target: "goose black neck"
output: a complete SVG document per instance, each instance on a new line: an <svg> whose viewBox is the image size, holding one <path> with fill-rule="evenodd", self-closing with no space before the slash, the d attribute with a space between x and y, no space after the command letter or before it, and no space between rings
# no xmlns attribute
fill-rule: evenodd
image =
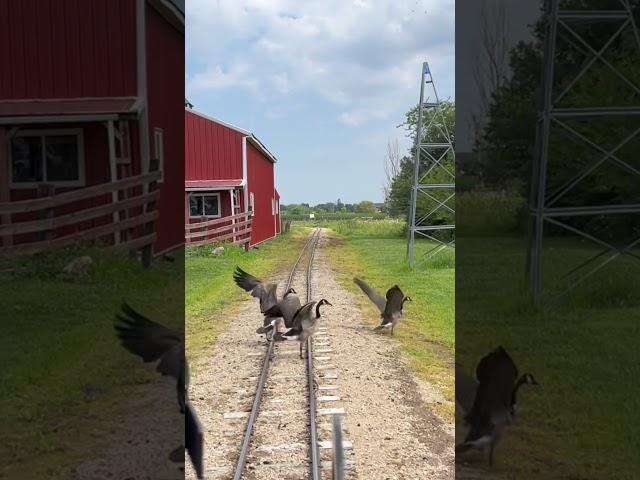
<svg viewBox="0 0 640 480"><path fill-rule="evenodd" d="M315 317L318 318L320 318L321 315L320 310L321 304L319 301L316 305L316 313Z"/></svg>
<svg viewBox="0 0 640 480"><path fill-rule="evenodd" d="M520 388L526 383L527 383L526 379L526 375L522 375L517 381L513 389L512 394L512 398L511 400L512 406L516 404L517 398L517 393Z"/></svg>

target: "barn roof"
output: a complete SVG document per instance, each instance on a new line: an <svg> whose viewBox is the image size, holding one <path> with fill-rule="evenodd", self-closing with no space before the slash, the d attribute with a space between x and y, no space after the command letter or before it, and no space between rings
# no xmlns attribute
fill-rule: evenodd
<svg viewBox="0 0 640 480"><path fill-rule="evenodd" d="M109 117L116 118L123 115L134 115L139 110L140 104L137 97L102 97L97 98L43 99L13 100L0 100L0 122L5 123L2 119L9 121L18 121L27 117L32 121L41 120L54 121L72 117L80 121L103 120Z"/></svg>
<svg viewBox="0 0 640 480"><path fill-rule="evenodd" d="M230 180L189 180L185 181L185 189L230 189L242 186L245 180L241 179L232 179Z"/></svg>
<svg viewBox="0 0 640 480"><path fill-rule="evenodd" d="M276 163L277 159L252 132L246 130L234 125L204 114L191 108L185 108L186 111L233 130L245 135L250 143L268 158L271 162Z"/></svg>

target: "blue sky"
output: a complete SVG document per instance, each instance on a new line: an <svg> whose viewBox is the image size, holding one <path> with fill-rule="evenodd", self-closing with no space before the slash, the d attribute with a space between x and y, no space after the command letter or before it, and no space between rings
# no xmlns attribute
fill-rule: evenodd
<svg viewBox="0 0 640 480"><path fill-rule="evenodd" d="M186 67L186 94L197 110L253 132L278 158L276 181L283 203L318 203L340 199L345 203L364 200L383 201L384 159L387 141L398 138L403 152L409 145L403 130L395 127L403 121L405 112L418 101L421 62L429 61L441 98L454 98L454 2L438 0L352 0L297 1L289 0L189 0L187 4Z"/></svg>

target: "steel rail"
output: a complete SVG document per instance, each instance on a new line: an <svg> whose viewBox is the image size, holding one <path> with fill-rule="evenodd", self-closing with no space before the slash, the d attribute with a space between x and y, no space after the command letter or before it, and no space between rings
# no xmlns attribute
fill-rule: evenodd
<svg viewBox="0 0 640 480"><path fill-rule="evenodd" d="M311 480L321 480L320 465L320 455L318 441L317 424L316 419L317 415L316 404L315 378L313 360L313 352L312 337L307 337L307 364L309 412L310 446L310 454ZM307 271L307 276L306 280L307 286L307 302L311 302L312 294L311 278L313 261L316 247L319 242L319 228L314 243L310 251L310 256Z"/></svg>
<svg viewBox="0 0 640 480"><path fill-rule="evenodd" d="M263 361L261 373L258 379L258 383L252 407L245 431L239 457L235 465L233 480L241 480L251 443L251 439L257 418L264 388L268 374L270 363L273 354L274 342L273 335L269 342ZM290 288L296 271L301 260L310 245L315 249L317 242L313 243L320 232L318 228L310 237L305 244L300 254L293 265L286 284L285 291ZM309 264L311 264L313 257L313 250L310 256Z"/></svg>

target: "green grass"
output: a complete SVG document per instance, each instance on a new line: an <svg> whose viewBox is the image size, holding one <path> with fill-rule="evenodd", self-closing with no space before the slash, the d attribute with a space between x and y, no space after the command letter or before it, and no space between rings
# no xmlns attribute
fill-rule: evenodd
<svg viewBox="0 0 640 480"><path fill-rule="evenodd" d="M530 307L524 281L525 249L522 242L514 238L484 239L459 238L458 246L463 254L458 255L457 286L456 359L471 371L480 357L498 345L504 346L514 359L520 371L533 373L541 386L525 388L521 396L522 413L497 451L498 477L508 479L530 478L532 474L541 479L571 478L588 479L605 478L635 479L640 465L637 422L640 400L638 349L640 334L640 299L637 294L640 269L631 259L615 261L595 280L551 307L538 311ZM547 249L544 265L545 278L550 281L594 252L587 244L559 239L546 241ZM546 293L558 292L557 284Z"/></svg>
<svg viewBox="0 0 640 480"><path fill-rule="evenodd" d="M206 346L214 344L217 337L228 326L228 320L233 314L233 306L247 298L247 294L235 285L232 278L234 269L239 266L257 277L264 277L293 264L306 239L306 234L300 229L293 229L289 234L281 235L257 248L246 252L240 248L226 245L224 254L218 257L211 256L212 246L188 248L185 261L186 282L185 303L185 327L187 351L189 356L194 358L198 356ZM224 310L225 316L220 315Z"/></svg>
<svg viewBox="0 0 640 480"><path fill-rule="evenodd" d="M406 261L406 239L397 236L389 238L387 226L382 226L377 236L375 230L356 228L350 231L334 235L330 247L330 257L339 281L348 289L358 294L360 305L368 314L367 318L372 326L379 324L379 313L353 282L353 276L359 276L373 287L383 292L397 283L406 295L410 296L413 301L406 304L403 319L394 332L402 350L407 354L411 364L419 376L437 386L448 402L439 406L437 413L453 422L454 412L453 402L454 394L453 367L455 336L455 302L454 289L455 275L453 253L446 250L430 264L422 264L415 269L409 268Z"/></svg>
<svg viewBox="0 0 640 480"><path fill-rule="evenodd" d="M296 222L296 225L300 226L328 228L346 237L361 237L384 238L400 238L406 235L406 222L402 220L388 219L375 219L371 220L357 219L329 220L321 220Z"/></svg>
<svg viewBox="0 0 640 480"><path fill-rule="evenodd" d="M0 463L6 465L59 452L79 441L54 432L55 426L71 416L91 410L95 403L110 397L117 398L129 385L147 382L158 377L151 369L141 368L140 360L127 352L119 345L113 330L114 316L123 299L128 299L134 308L169 326L181 328L183 320L183 291L182 262L156 262L149 270L128 257L95 249L87 251L65 251L60 253L0 260L0 277L2 297L2 313L0 345L0 423L3 445ZM61 281L58 277L60 271L73 257L89 254L94 260L93 270L87 278L74 282Z"/></svg>

